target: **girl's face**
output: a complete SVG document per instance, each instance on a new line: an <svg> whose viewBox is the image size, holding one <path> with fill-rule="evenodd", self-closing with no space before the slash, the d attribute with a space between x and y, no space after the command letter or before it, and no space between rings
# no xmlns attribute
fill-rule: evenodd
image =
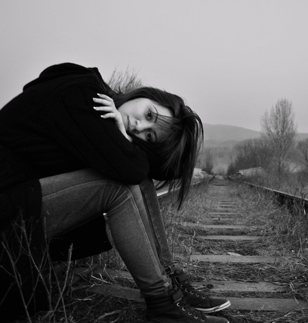
<svg viewBox="0 0 308 323"><path fill-rule="evenodd" d="M159 126L158 116L172 117L172 114L168 108L164 107L153 101L149 99L145 98L138 98L126 102L119 107L118 110L121 114L126 131L129 135L133 135L143 140L153 143L159 142L164 136L166 132L163 128Z"/></svg>

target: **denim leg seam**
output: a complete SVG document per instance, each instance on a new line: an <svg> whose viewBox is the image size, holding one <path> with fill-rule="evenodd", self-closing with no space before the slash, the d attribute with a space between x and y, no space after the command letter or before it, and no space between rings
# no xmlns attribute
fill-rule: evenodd
<svg viewBox="0 0 308 323"><path fill-rule="evenodd" d="M150 259L154 270L157 277L160 277L164 283L164 287L168 280L167 276L163 275L158 263L159 261L156 256L154 252L146 230L143 221L142 221L139 208L135 200L134 196L129 187L127 187L127 195L126 199L122 201L120 205L116 206L120 208L122 204L129 203L133 210L132 214L137 225L138 225L139 229L142 234L143 243L147 249L148 256ZM107 222L111 231L113 230L110 225L113 218L114 220L118 215L118 211L114 214L108 215L107 211ZM143 290L145 290L147 286L143 286ZM114 212L117 209L113 209ZM113 242L116 244L116 241ZM115 240L117 239L112 239ZM142 247L144 246L139 246Z"/></svg>

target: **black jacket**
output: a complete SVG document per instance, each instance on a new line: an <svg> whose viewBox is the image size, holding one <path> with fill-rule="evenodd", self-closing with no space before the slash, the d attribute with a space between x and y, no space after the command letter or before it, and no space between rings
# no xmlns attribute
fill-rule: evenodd
<svg viewBox="0 0 308 323"><path fill-rule="evenodd" d="M1 210L6 210L0 217L0 229L4 228L12 217L12 208L22 209L26 217L29 215L25 207L17 204L15 198L13 205L8 202L8 188L13 187L16 195L16 185L28 181L84 168L94 168L112 179L117 180L125 184L138 184L149 174L148 160L145 153L136 145L128 141L117 128L113 121L100 118L98 113L93 108L94 103L92 99L98 92L113 96L113 92L104 81L96 68L87 68L69 63L49 67L41 73L40 77L25 86L23 92L0 110L0 196ZM84 241L80 240L81 235L76 234L77 240L74 244L74 259L97 253L109 247L106 235L100 235L101 245L97 243L96 235L92 233L87 235L82 228ZM38 192L33 198L40 202L41 197ZM57 250L64 244L57 239ZM85 246L82 251L78 252L78 246ZM52 255L56 257L55 253L51 250ZM76 235L70 235L70 240ZM25 188L20 186L21 191Z"/></svg>
<svg viewBox="0 0 308 323"><path fill-rule="evenodd" d="M40 219L41 193L38 179L45 177L90 167L95 169L112 179L117 180L125 184L138 184L148 175L162 179L157 164L157 158L151 149L140 149L138 145L130 142L123 136L112 120L100 118L99 113L93 109L94 103L92 99L98 93L103 93L112 97L114 93L104 81L96 68L87 68L69 63L49 67L41 73L39 77L25 86L22 93L16 97L0 110L0 220L1 242L5 241L15 254L24 252L25 242L17 243L18 235L23 235L18 224L25 223L27 232L32 234L32 243L30 247L35 259L41 260L44 254L43 232ZM66 259L68 247L73 243L73 259L96 254L111 248L105 231L103 217L97 217L95 220L63 236L56 237L50 244L50 254L53 259ZM25 288L31 288L32 281L27 277L36 277L33 273L33 266L29 265L24 254L16 264L25 272ZM2 293L10 284L10 277L2 270L0 280ZM9 267L10 261L5 248L0 247L1 265ZM32 312L36 311L38 305L34 304ZM153 172L150 171L151 159Z"/></svg>

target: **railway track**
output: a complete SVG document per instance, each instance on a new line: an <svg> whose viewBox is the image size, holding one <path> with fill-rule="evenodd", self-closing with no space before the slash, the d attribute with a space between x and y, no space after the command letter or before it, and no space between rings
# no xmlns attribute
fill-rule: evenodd
<svg viewBox="0 0 308 323"><path fill-rule="evenodd" d="M206 208L205 214L201 214L197 219L189 219L179 223L181 238L191 241L191 253L183 255L177 254L191 268L195 268L196 273L204 273L206 280L198 279L193 283L196 288L210 290L213 295L227 296L231 303L231 307L223 313L233 323L237 322L242 323L274 323L287 322L308 323L308 303L304 300L297 297L292 292L292 286L285 282L274 280L271 274L284 262L284 258L268 252L263 252L263 239L267 228L257 227L249 224L241 208L241 200L237 198L235 192L238 184L222 177L215 177L207 185L206 194L210 203ZM90 287L92 292L123 298L143 304L143 301L138 290L114 284ZM106 269L99 274L105 274L109 277L132 280L128 272ZM160 194L160 198L165 199L166 194Z"/></svg>
<svg viewBox="0 0 308 323"><path fill-rule="evenodd" d="M263 191L270 193L274 197L276 201L282 205L286 205L289 209L292 212L294 208L299 207L307 213L308 211L308 199L299 196L276 190L269 188L263 187L252 183L241 181L239 182L242 183L248 186L249 187Z"/></svg>
<svg viewBox="0 0 308 323"><path fill-rule="evenodd" d="M211 280L206 283L213 285L212 292L219 294L223 294L228 295L232 305L231 310L236 317L246 318L244 313L257 312L259 317L262 311L261 317L271 316L272 319L260 322L280 322L285 315L290 315L294 312L307 310L308 306L307 302L296 298L289 292L290 286L278 282L270 281L266 276L264 281L260 280L259 277L254 277L254 273L270 266L277 266L285 260L283 258L272 255L258 255L259 252L252 246L258 247L258 242L262 243L264 228L260 227L256 228L247 224L245 214L241 214L239 206L240 201L237 200L232 193L233 189L237 184L227 179L220 178L216 178L211 181L208 190L208 195L216 196L207 217L206 224L202 225L198 224L187 224L196 228L203 229L206 235L196 235L194 238L200 241L208 240L213 244L218 241L224 244L223 254L212 254L190 255L189 261L203 263L201 262L211 263L220 269L229 266L237 268L239 272L243 271L243 277L237 275L239 280L224 278L222 281L220 276L220 280ZM240 250L242 244L245 244L245 250L250 250L250 253L241 254L241 252L228 252L228 245L232 245L231 250L236 245L236 250ZM246 274L250 268L252 272L252 277ZM302 322L308 322L308 315L305 320L299 321ZM247 275L250 279L256 281L247 281ZM204 284L205 283L195 283L196 286ZM243 322L255 322L248 319ZM299 322L295 319L287 322ZM261 232L261 235L254 232ZM214 233L219 231L219 235Z"/></svg>

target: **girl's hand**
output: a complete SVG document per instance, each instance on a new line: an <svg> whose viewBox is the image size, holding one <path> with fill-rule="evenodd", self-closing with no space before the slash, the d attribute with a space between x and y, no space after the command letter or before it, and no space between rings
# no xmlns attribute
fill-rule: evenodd
<svg viewBox="0 0 308 323"><path fill-rule="evenodd" d="M103 106L94 107L95 110L103 113L101 116L101 118L105 119L109 118L114 119L115 122L117 126L123 135L130 141L132 141L132 138L127 134L123 120L121 115L119 111L115 107L113 99L106 95L97 93L98 97L100 98L93 98L93 101L102 105Z"/></svg>

